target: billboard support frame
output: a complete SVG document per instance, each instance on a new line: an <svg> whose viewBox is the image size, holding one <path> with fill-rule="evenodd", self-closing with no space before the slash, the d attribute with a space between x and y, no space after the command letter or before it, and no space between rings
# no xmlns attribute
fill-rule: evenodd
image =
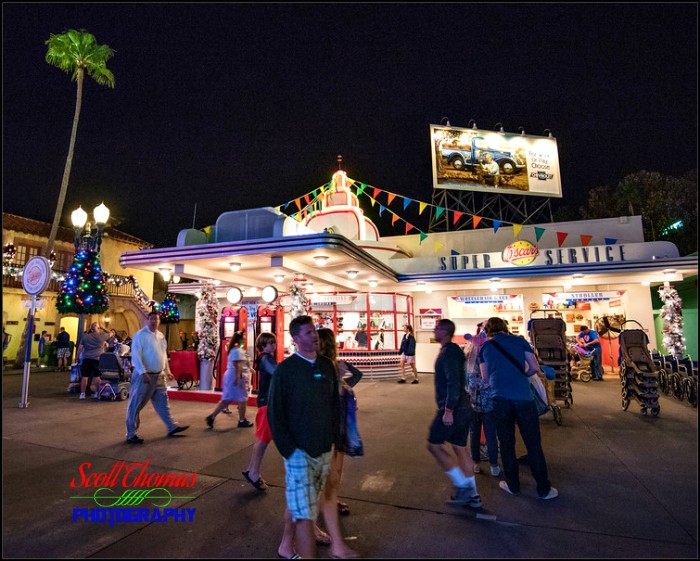
<svg viewBox="0 0 700 561"><path fill-rule="evenodd" d="M438 207L493 219L512 224L528 224L542 222L553 222L551 203L551 198L545 198L542 202L539 197L527 196L519 196L489 193L480 193L480 206L476 204L477 192L471 191L458 191L445 188L433 190L433 199L428 232L444 232L471 229L473 224L468 220L463 220L456 225L450 224L450 218L447 212L442 212L440 217L436 218Z"/></svg>

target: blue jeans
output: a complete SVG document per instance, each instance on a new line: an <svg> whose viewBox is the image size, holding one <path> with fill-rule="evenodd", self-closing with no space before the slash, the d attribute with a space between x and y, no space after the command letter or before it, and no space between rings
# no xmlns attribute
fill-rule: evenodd
<svg viewBox="0 0 700 561"><path fill-rule="evenodd" d="M155 410L167 427L169 433L178 426L172 418L169 407L168 397L163 375L140 373L136 373L131 376L130 394L126 417L126 439L135 436L140 424L140 412L150 399Z"/></svg>
<svg viewBox="0 0 700 561"><path fill-rule="evenodd" d="M596 345L590 349L592 357L591 364L591 374L592 378L603 379L602 356L602 349L600 345Z"/></svg>
<svg viewBox="0 0 700 561"><path fill-rule="evenodd" d="M486 443L489 463L493 466L497 465L498 461L498 444L495 421L493 411L486 413L473 411L470 425L471 453L472 460L477 464L481 458L480 445L482 426L483 425L484 434L486 439Z"/></svg>
<svg viewBox="0 0 700 561"><path fill-rule="evenodd" d="M519 466L515 451L515 427L517 423L523 441L526 446L531 472L537 484L537 494L541 497L547 495L551 488L545 458L541 445L540 426L535 404L533 400L524 401L494 397L494 414L500 448L505 480L510 490L514 493L520 492Z"/></svg>

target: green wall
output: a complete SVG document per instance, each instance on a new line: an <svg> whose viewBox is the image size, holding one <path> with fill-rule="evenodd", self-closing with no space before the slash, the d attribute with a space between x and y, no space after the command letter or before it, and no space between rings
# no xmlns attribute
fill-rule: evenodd
<svg viewBox="0 0 700 561"><path fill-rule="evenodd" d="M673 285L677 291L681 301L683 321L683 330L686 341L686 354L690 356L693 360L698 360L698 309L697 305L698 295L698 276L693 276ZM663 320L660 316L660 311L663 304L658 293L658 287L651 289L652 304L654 309L654 325L657 339L662 348L663 334L662 330ZM663 354L667 354L667 351L663 348L657 350Z"/></svg>

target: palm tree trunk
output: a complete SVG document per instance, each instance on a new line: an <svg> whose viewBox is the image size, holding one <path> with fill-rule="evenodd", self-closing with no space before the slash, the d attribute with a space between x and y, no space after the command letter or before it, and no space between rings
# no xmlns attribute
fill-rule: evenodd
<svg viewBox="0 0 700 561"><path fill-rule="evenodd" d="M79 119L81 110L84 73L84 69L79 68L77 79L77 93L74 117L68 153L64 170L61 188L46 250L46 258L49 258L54 246L58 228L66 196L70 175Z"/></svg>

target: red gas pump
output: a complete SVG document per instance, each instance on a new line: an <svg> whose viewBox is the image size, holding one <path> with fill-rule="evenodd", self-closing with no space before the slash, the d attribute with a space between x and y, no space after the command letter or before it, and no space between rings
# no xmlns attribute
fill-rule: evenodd
<svg viewBox="0 0 700 561"><path fill-rule="evenodd" d="M262 333L272 333L275 337L277 341L276 356L276 360L279 364L284 358L284 308L281 306L263 305L258 308L256 316L254 338L257 342L257 337ZM258 378L257 373L253 373L252 388L256 393L258 389ZM256 359L258 354L257 348L254 348L254 359Z"/></svg>
<svg viewBox="0 0 700 561"><path fill-rule="evenodd" d="M229 341L236 331L240 331L247 332L248 320L248 312L244 306L223 307L220 322L220 349L215 370L216 376L216 391L222 391L223 378L227 367L227 348Z"/></svg>

